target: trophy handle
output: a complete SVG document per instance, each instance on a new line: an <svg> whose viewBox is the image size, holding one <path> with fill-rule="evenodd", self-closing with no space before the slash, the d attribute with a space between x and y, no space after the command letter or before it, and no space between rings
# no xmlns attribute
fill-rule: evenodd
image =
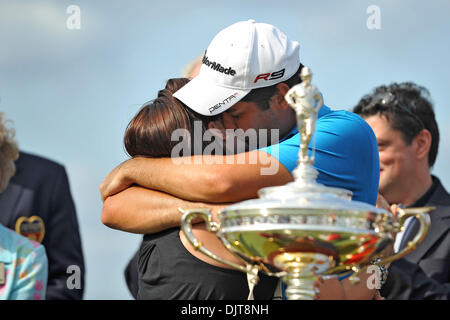
<svg viewBox="0 0 450 320"><path fill-rule="evenodd" d="M187 239L190 242L194 249L199 251L205 255L219 262L245 273L248 273L251 269L250 265L247 265L247 268L232 262L227 261L224 259L216 255L204 247L202 243L195 236L192 231L192 220L199 217L205 221L206 230L213 233L217 233L220 229L220 224L213 221L212 218L212 214L210 210L205 208L189 209L183 210L185 209L178 208L179 211L183 213L181 220L181 228Z"/></svg>
<svg viewBox="0 0 450 320"><path fill-rule="evenodd" d="M423 241L428 231L429 227L431 223L428 213L436 208L432 207L422 207L420 208L398 208L399 220L400 226L403 227L405 222L408 217L414 217L418 219L420 223L420 227L416 235L413 240L409 242L405 248L397 253L375 264L377 265L384 265L393 261L399 259L403 257L411 252L416 249L417 245Z"/></svg>
<svg viewBox="0 0 450 320"><path fill-rule="evenodd" d="M429 227L431 223L428 213L429 212L435 209L435 207L421 207L417 208L397 208L399 224L393 226L390 228L397 232L399 231L398 227L403 227L405 222L408 217L414 217L418 219L420 223L420 226L417 234L412 241L409 242L405 248L397 253L382 260L372 264L379 266L385 265L391 262L401 258L415 250L417 245L423 241L428 231ZM364 267L354 266L352 269L355 273L348 279L355 284L359 282L359 278L356 274L361 272L367 269L369 265L365 265Z"/></svg>

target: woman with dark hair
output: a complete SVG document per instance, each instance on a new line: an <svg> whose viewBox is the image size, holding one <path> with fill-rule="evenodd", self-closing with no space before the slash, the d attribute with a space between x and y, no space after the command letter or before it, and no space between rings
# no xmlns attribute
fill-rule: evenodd
<svg viewBox="0 0 450 320"><path fill-rule="evenodd" d="M175 130L184 129L187 133L191 134L187 139L194 143L195 141L193 135L195 122L201 126L202 131L202 135L206 132L208 122L216 120L217 117L207 117L199 114L186 107L186 106L171 95L173 93L190 81L184 78L168 79L165 89L159 91L157 98L145 104L129 123L126 130L124 138L124 143L126 150L130 156L167 157L171 157L173 148L179 143L171 138ZM182 156L194 155L195 150L202 151L206 145L202 145L202 149L196 148L187 148L193 151Z"/></svg>
<svg viewBox="0 0 450 320"><path fill-rule="evenodd" d="M249 292L247 277L244 273L230 268L200 254L193 249L184 237L179 227L152 234L145 235L140 249L138 265L139 277L139 284L138 299L193 299L197 300L214 299L247 299ZM188 156L204 151L207 145L211 143L194 135L196 127L201 127L201 138L207 132L211 122L220 120L220 116L212 117L203 116L191 110L171 95L190 81L187 79L181 78L168 80L165 89L159 91L157 98L145 104L130 122L126 130L124 140L125 148L130 156L161 157ZM235 263L242 264L240 260L230 253L214 235L205 231L203 224L193 226L195 234L209 250L222 257ZM260 283L255 287L254 294L255 299L271 299L278 282L277 278L260 275ZM181 154L173 154L173 150L180 142L172 138L173 131L181 129L187 134L183 139L189 143L183 148Z"/></svg>

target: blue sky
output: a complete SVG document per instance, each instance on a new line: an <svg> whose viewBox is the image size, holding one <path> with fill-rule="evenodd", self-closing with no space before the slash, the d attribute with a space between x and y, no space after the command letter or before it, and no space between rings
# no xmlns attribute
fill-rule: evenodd
<svg viewBox="0 0 450 320"><path fill-rule="evenodd" d="M179 77L185 64L203 52L218 31L238 21L251 19L276 25L291 38L300 42L300 60L314 72L313 81L323 93L326 104L335 109L351 109L361 97L376 86L393 82L413 81L430 89L442 138L437 161L433 172L440 177L446 188L450 190L450 171L447 164L450 160L450 110L447 105L450 100L450 42L448 38L450 31L450 2L444 0L376 1L355 0L283 1L250 0L246 1L171 1L117 0L78 1L0 0L0 108L12 122L21 148L64 164L68 172L72 191L77 208L87 268L85 299L130 299L123 276L123 269L139 244L140 237L108 229L100 223L101 202L98 187L107 173L126 158L122 142L123 133L128 122L143 103L153 98L169 77ZM365 12L369 5L379 5L381 16L381 30L369 30L365 24L370 15ZM66 11L69 5L78 5L81 11L81 29L69 30L65 23L70 15Z"/></svg>

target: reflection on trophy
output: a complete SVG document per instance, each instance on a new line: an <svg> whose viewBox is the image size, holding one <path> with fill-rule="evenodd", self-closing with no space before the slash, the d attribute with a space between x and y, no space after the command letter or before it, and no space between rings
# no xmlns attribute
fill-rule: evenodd
<svg viewBox="0 0 450 320"><path fill-rule="evenodd" d="M185 210L182 219L182 230L195 249L220 262L249 274L253 282L257 282L257 272L262 271L269 275L281 277L286 285L286 295L288 299L296 299L309 300L317 298L319 293L316 285L319 278L326 278L342 276L351 272L360 272L370 265L375 258L381 259L377 264L382 265L402 257L410 252L424 239L431 221L426 213L432 208L419 208L399 209L397 220L391 212L362 202L351 200L352 193L344 189L327 187L316 182L318 171L313 167L314 159L314 151L309 157L308 147L313 136L318 112L323 103L322 95L316 87L311 85L311 74L309 68L304 67L301 74L302 82L289 90L285 97L287 102L295 109L300 137L300 145L298 165L293 173L295 180L283 186L270 187L259 190L259 199L247 200L225 208L218 215L219 223L213 222L211 212L206 209L197 209ZM217 235L228 249L244 261L245 267L224 260L204 248L192 233L192 219L200 216L205 220L207 229ZM393 243L395 234L403 229L403 223L408 216L415 216L420 222L420 228L418 233L405 249L390 257L385 252L387 247Z"/></svg>

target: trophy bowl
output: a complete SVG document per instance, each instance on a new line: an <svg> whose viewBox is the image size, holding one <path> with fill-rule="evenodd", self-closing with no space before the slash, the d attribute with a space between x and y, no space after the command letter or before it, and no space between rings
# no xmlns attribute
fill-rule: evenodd
<svg viewBox="0 0 450 320"><path fill-rule="evenodd" d="M218 215L219 223L213 222L211 212L207 209L192 209L184 211L182 229L194 248L214 259L241 271L254 274L255 270L264 272L269 275L281 277L287 286L286 295L287 299L313 299L318 297L318 291L315 284L319 277L337 277L352 272L361 272L376 258L383 258L378 264L385 264L402 257L410 252L423 240L429 225L429 216L424 213L433 208L399 209L399 223L391 212L360 202L343 199L334 194L304 194L305 198L299 197L284 200L268 199L264 201L250 200L225 208ZM191 221L199 217L206 221L207 231L215 232L228 249L244 261L247 267L228 262L205 249L192 233ZM417 235L404 250L392 256L385 256L384 251L394 240L394 234L400 231L406 218L411 216L418 218L421 226Z"/></svg>
<svg viewBox="0 0 450 320"><path fill-rule="evenodd" d="M377 265L385 264L404 256L413 250L424 239L430 224L430 219L426 213L433 208L417 208L399 209L397 218L391 212L366 203L351 200L352 193L344 189L327 187L316 182L318 172L313 166L314 157L308 155L307 148L314 132L317 113L322 105L322 98L320 92L310 84L311 74L306 66L302 72L302 82L289 90L285 98L296 111L301 140L300 145L298 167L293 171L294 181L283 186L263 188L258 193L260 198L244 201L227 207L218 214L218 222L213 221L212 215L209 209L193 209L183 210L182 229L188 240L196 250L220 262L249 274L252 282L257 283L257 275L260 270L269 275L280 277L286 285L286 298L291 299L299 299L308 300L317 298L319 293L316 284L319 278L328 278L341 276L353 272L360 272L370 265L374 259L379 258ZM205 221L207 230L216 234L228 249L243 261L243 265L226 261L205 248L192 232L192 220L200 218ZM396 233L402 230L406 217L415 216L420 221L420 228L416 236L405 249L393 255L389 255L387 248L394 242Z"/></svg>

